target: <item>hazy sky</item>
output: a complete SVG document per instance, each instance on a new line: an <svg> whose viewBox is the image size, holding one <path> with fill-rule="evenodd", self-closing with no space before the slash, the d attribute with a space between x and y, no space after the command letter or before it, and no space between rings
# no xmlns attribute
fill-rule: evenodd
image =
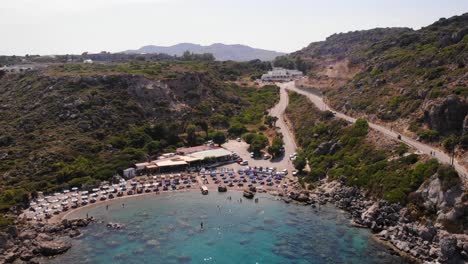
<svg viewBox="0 0 468 264"><path fill-rule="evenodd" d="M191 42L205 45L219 42L229 44L245 44L255 47L287 52L295 51L314 41L323 40L333 33L378 27L391 27L402 26L416 29L429 24L442 17L448 17L468 12L468 0L346 0L162 0L0 0L0 54L57 54L108 51L114 52L138 48L144 45L171 45L183 42Z"/></svg>

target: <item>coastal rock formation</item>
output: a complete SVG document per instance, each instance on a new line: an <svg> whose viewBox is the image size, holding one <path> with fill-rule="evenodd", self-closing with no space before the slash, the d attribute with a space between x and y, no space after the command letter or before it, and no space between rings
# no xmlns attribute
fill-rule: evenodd
<svg viewBox="0 0 468 264"><path fill-rule="evenodd" d="M54 240L52 241L43 241L38 244L38 247L37 252L45 256L52 256L57 255L63 253L69 249L70 247L71 249L71 243L67 241L61 240Z"/></svg>
<svg viewBox="0 0 468 264"><path fill-rule="evenodd" d="M413 217L408 209L398 204L391 204L385 201L371 201L363 192L356 188L347 186L343 182L334 181L323 185L315 192L316 202L322 204L329 202L341 209L348 211L351 215L354 226L370 228L380 240L395 250L406 255L425 262L460 263L468 261L468 234L449 234L441 224L433 224L432 221L419 222ZM467 217L462 205L451 207L459 200L460 195L438 193L443 191L437 187L436 177L434 177L418 192L427 194L432 207L445 208L444 212L441 208L440 213L458 209L457 218Z"/></svg>
<svg viewBox="0 0 468 264"><path fill-rule="evenodd" d="M295 192L290 193L289 197L293 200L297 201L298 202L309 202L309 193L304 191L299 193L293 193Z"/></svg>
<svg viewBox="0 0 468 264"><path fill-rule="evenodd" d="M39 224L18 225L12 230L7 230L7 232L0 232L0 263L11 263L17 260L34 262L35 257L54 256L66 252L71 246L69 239L80 234L78 228L86 226L94 220L90 218L88 219L64 220L60 223L48 224L39 223Z"/></svg>

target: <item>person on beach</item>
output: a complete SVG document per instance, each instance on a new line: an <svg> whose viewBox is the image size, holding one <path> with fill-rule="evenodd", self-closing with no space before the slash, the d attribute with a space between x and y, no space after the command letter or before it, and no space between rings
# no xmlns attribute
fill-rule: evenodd
<svg viewBox="0 0 468 264"><path fill-rule="evenodd" d="M106 210L110 209L109 208L109 205L106 205Z"/></svg>
<svg viewBox="0 0 468 264"><path fill-rule="evenodd" d="M122 208L126 207L125 206L124 202L123 204L122 202Z"/></svg>
<svg viewBox="0 0 468 264"><path fill-rule="evenodd" d="M86 217L88 220L89 216L88 213L86 213Z"/></svg>

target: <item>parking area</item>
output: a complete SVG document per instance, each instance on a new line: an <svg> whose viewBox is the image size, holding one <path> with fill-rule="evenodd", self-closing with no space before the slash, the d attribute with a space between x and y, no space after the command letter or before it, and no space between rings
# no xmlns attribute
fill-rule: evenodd
<svg viewBox="0 0 468 264"><path fill-rule="evenodd" d="M285 169L292 173L293 169L293 165L292 162L289 158L289 156L285 156L273 159L268 159L266 160L260 157L258 158L252 158L248 150L249 146L246 142L243 141L239 142L235 140L230 140L222 146L233 152L238 154L243 161L247 161L247 165L253 167L259 167L276 168L279 172Z"/></svg>

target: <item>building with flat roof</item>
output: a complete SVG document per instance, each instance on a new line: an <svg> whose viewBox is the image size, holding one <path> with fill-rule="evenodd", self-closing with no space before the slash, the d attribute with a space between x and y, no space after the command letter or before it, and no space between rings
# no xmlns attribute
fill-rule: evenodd
<svg viewBox="0 0 468 264"><path fill-rule="evenodd" d="M189 154L190 157L196 158L200 160L202 160L206 158L216 158L217 160L221 160L226 159L231 157L233 153L223 148L215 148L217 149L213 149L196 152Z"/></svg>
<svg viewBox="0 0 468 264"><path fill-rule="evenodd" d="M232 157L232 152L220 147L207 145L201 145L203 146L198 146L186 148L181 148L177 149L177 154L173 153L168 153L164 154L157 159L149 162L144 162L135 164L135 171L157 172L180 171L187 169L189 167L195 167L202 166L208 162L220 162L230 160ZM209 161L205 160L206 158L215 159ZM131 172L124 171L125 175Z"/></svg>
<svg viewBox="0 0 468 264"><path fill-rule="evenodd" d="M303 76L303 72L296 70L292 70L281 68L273 68L273 70L268 72L268 73L262 75L261 80L264 81L268 82L283 81L291 81L295 79L299 78Z"/></svg>
<svg viewBox="0 0 468 264"><path fill-rule="evenodd" d="M220 147L209 145L202 145L198 146L177 148L176 153L180 155L187 155L193 153L207 150L220 148Z"/></svg>

